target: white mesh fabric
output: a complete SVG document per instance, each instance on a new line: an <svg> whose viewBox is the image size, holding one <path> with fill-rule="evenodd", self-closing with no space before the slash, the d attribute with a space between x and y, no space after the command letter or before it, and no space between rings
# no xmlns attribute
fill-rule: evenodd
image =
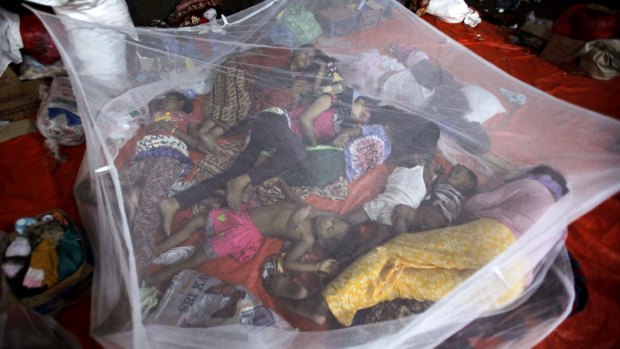
<svg viewBox="0 0 620 349"><path fill-rule="evenodd" d="M256 61L243 61L238 68L254 72L280 58L271 56L275 41L282 43L291 32L274 27L285 9L302 6L317 19L322 11L353 3L349 1L267 1L266 2L230 17L214 32L207 26L173 29L136 28L135 33L125 27L104 26L38 13L55 40L70 75L86 134L87 151L80 178L89 181L97 197L97 206L81 204L81 214L89 229L97 260L93 290L92 333L103 345L141 348L246 347L388 347L427 348L439 346L459 331L497 339L506 347L530 347L542 339L568 315L574 295L571 272L563 245L566 226L620 189L619 121L564 102L517 80L472 53L393 1L376 1L384 10L382 19L376 27L359 28L343 35L332 35L331 30L345 30L346 20L333 28L323 22L318 37L310 20L305 33L313 32L310 42L340 63L345 85L368 97L435 122L441 130L437 156L453 163L461 163L473 169L484 184L488 179L539 164L551 165L565 176L571 192L553 206L521 237L504 252L423 313L392 321L322 332L285 331L270 327L259 329L239 325L208 328L184 328L142 324L139 298L140 276L146 272L135 265L137 247L132 238L133 227L126 212L126 201L118 174L134 154L134 140L147 127L149 116L148 102L171 90L202 96L213 91L218 74L226 74L225 58L251 50L261 50ZM458 116L466 113L448 94L435 100L423 94L414 98L410 95L419 85L428 69L418 71L421 75L399 72L389 80L387 91L377 90L386 80L375 80L376 61L362 61L361 57L374 50L384 55L392 43L403 43L420 51L449 75L434 75L444 86L451 75L459 85L475 85L495 96L505 111L491 117L482 125L463 122ZM90 56L97 57L97 43L73 42L71 31L95 29L103 37L124 38L124 55L114 55L112 64L127 71L127 75L114 85L107 76L99 80L77 59L79 50L89 50ZM520 297L509 305L498 309L494 305L503 291L524 279L531 280ZM513 335L519 325L511 325L510 320L536 313L540 321L527 327L520 335ZM278 82L264 80L268 86L255 87L257 91L280 88L292 82L291 76ZM258 280L249 276L246 286L250 289L262 288ZM266 101L257 93L250 102L254 108ZM438 96L440 88L432 87L427 90ZM308 41L306 37L297 37L291 42ZM257 83L252 75L247 81Z"/></svg>

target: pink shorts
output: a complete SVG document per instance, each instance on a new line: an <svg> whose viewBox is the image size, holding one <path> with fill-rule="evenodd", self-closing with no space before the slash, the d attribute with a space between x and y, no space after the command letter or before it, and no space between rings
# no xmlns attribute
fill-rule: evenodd
<svg viewBox="0 0 620 349"><path fill-rule="evenodd" d="M250 216L246 207L243 204L240 211L236 212L228 208L222 208L214 209L209 212L206 227L207 239L205 239L205 249L209 257L218 257L229 256L240 262L246 261L256 254L262 242L263 237L257 229Z"/></svg>

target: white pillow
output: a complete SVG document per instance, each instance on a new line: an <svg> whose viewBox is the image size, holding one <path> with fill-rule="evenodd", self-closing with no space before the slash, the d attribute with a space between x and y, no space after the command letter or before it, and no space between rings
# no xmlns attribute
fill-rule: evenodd
<svg viewBox="0 0 620 349"><path fill-rule="evenodd" d="M465 115L464 117L467 121L483 123L487 120L495 115L505 112L507 111L496 96L487 90L479 86L473 85L467 85L460 89L466 97L472 110L472 111Z"/></svg>

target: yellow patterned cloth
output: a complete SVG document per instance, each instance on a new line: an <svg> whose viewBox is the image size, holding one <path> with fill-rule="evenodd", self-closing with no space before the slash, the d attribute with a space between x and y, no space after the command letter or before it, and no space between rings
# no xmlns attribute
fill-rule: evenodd
<svg viewBox="0 0 620 349"><path fill-rule="evenodd" d="M421 301L437 301L448 293L478 269L491 261L515 241L514 235L508 227L494 220L488 219L481 219L462 225L413 234L402 234L362 256L330 283L322 293L332 313L341 324L350 326L357 310L370 307L380 302L398 298L415 299ZM517 282L502 294L501 301L512 300L521 290L524 282Z"/></svg>

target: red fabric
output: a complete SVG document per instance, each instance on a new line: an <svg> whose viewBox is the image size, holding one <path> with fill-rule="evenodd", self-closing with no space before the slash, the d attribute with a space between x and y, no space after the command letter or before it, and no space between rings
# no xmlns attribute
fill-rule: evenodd
<svg viewBox="0 0 620 349"><path fill-rule="evenodd" d="M566 320L544 340L535 347L539 349L569 348L573 349L608 348L620 348L620 336L616 333L620 325L620 319L617 315L620 310L620 299L617 292L620 286L620 253L617 248L620 243L620 196L618 193L569 226L567 245L568 249L580 263L585 276L590 298L585 310ZM618 80L602 81L567 73L555 65L541 59L529 49L508 44L506 38L511 32L484 22L473 29L461 24L448 24L429 15L422 17L442 31L487 60L519 79L545 91L554 96L578 105L620 119L620 84Z"/></svg>
<svg viewBox="0 0 620 349"><path fill-rule="evenodd" d="M620 12L611 13L597 9L592 9L590 4L575 4L563 13L554 21L553 32L562 35L576 39L587 41L591 41L599 39L606 39L620 36Z"/></svg>
<svg viewBox="0 0 620 349"><path fill-rule="evenodd" d="M30 55L43 64L52 64L60 59L60 55L50 35L47 31L42 22L33 14L29 14L20 18L20 35L21 35L24 47L23 48L24 52Z"/></svg>

